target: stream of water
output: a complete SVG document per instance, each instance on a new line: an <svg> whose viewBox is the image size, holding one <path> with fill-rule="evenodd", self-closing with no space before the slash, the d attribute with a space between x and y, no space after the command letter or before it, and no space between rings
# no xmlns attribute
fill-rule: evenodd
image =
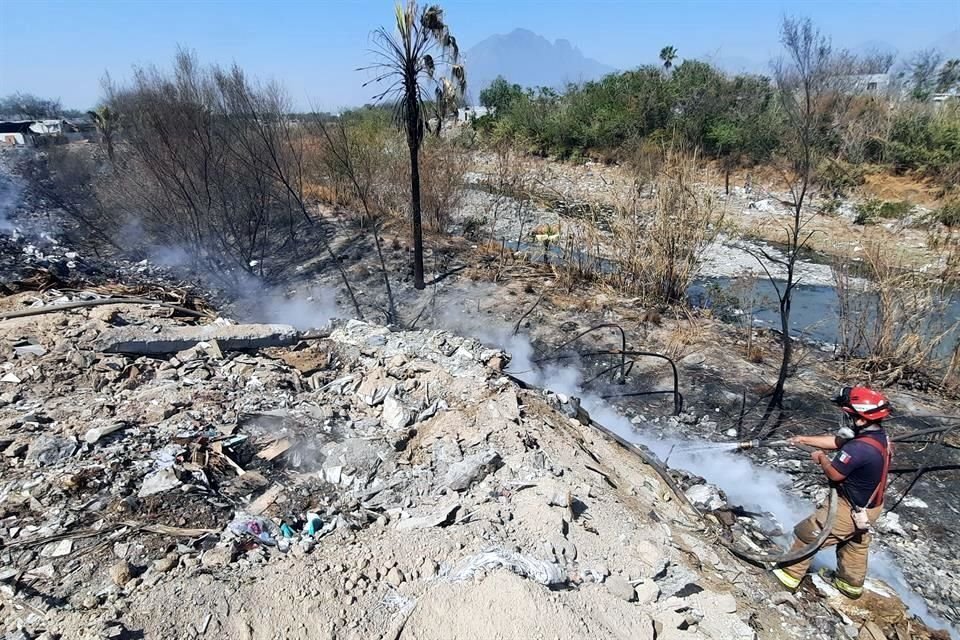
<svg viewBox="0 0 960 640"><path fill-rule="evenodd" d="M751 275L698 278L687 290L687 299L695 307L716 309L724 320L735 321L752 307L754 325L780 329L780 318L776 288L767 278ZM796 338L832 346L842 341L837 290L834 285L822 284L801 284L794 287L791 308L791 334ZM938 356L948 358L960 336L960 327L955 326L960 318L960 291L949 292L947 300L936 299L925 326L920 328L921 333L931 337L946 333L934 353ZM557 262L566 260L568 264L587 264L606 272L613 272L617 266L614 261L581 254L565 255L559 246L551 245L547 252L550 261ZM876 296L872 294L853 294L854 307L866 310L865 324L869 328L875 320ZM527 253L532 260L542 261L544 257L544 246L512 241L505 244L510 249ZM801 261L799 269L822 266L824 257L808 252L808 260ZM829 280L829 275L825 278L821 276L820 281Z"/></svg>
<svg viewBox="0 0 960 640"><path fill-rule="evenodd" d="M765 278L744 276L736 278L724 277L698 279L688 290L688 299L696 307L717 309L725 319L732 320L750 306L750 298L754 300L753 310L754 324L779 329L780 321L777 295L773 285ZM836 287L824 285L801 285L794 289L791 310L791 333L795 337L831 345L837 344L841 339L838 297ZM938 335L955 324L960 317L960 292L952 291L947 301L939 301L941 309L929 317L925 329L929 335ZM939 345L938 354L947 356L958 338L958 329L953 327ZM873 296L857 305L868 309L875 308ZM872 311L866 321L873 322Z"/></svg>
<svg viewBox="0 0 960 640"><path fill-rule="evenodd" d="M724 491L731 503L739 505L751 511L771 513L786 530L813 511L815 506L787 492L794 481L788 474L755 465L751 459L735 452L738 443L709 443L661 438L637 430L635 426L606 401L587 396L582 398L582 403L594 419L631 441L644 445L662 460L669 458L669 466L690 470ZM892 555L875 546L871 551L870 576L881 579L893 589L911 612L931 628L949 631L952 640L960 640L960 630L949 625L930 610L925 600L911 588ZM812 571L821 566L836 568L835 549L827 549L818 553Z"/></svg>

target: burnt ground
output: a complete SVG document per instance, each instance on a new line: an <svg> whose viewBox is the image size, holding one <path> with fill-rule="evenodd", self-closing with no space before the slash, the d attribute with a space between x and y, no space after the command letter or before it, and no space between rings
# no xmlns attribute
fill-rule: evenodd
<svg viewBox="0 0 960 640"><path fill-rule="evenodd" d="M699 420L671 423L664 427L690 437L729 440L728 429L738 429L737 439L751 434L749 417L739 426L743 397L756 399L774 379L778 335L759 331L754 338L762 354L747 360L744 331L704 316L650 308L583 285L572 291L558 289L551 269L519 258L501 256L473 248L464 238L430 238L427 265L434 281L425 292L413 291L409 252L401 229L388 229L385 234L388 264L404 324L409 327L446 326L490 340L502 336L540 299L520 326L537 350L546 354L580 330L613 321L628 331L632 348L666 353L678 360L685 411ZM881 544L892 548L911 583L941 615L957 620L957 596L948 580L932 584L928 577L956 563L949 550L955 547L957 515L948 498L958 490L956 474L927 474L911 492L919 501L906 501L900 506L902 534L881 535ZM94 256L66 257L70 247L51 245L39 256L22 254L24 239L2 235L4 282L35 275L39 267L46 278L56 275L56 287L135 281L171 289L186 282L182 271ZM839 384L856 378L842 373L828 355L811 348L802 350L801 363L788 389L790 417L777 435L831 430L835 424L832 408L825 400ZM337 251L360 293L366 316L376 320L387 306L371 237L356 237L347 224L339 224ZM955 405L934 395L891 390L894 403L918 414L946 415L955 411ZM283 285L284 292L318 285L339 286L324 257L318 257ZM210 300L227 301L223 311L241 318L249 311L250 300L231 303L215 283L193 280L190 291ZM662 366L647 367L638 362L627 385L641 389L664 388L669 377ZM671 403L663 398L618 402L626 412L648 416L670 414ZM931 446L922 452L902 451L898 460L950 461L952 451ZM207 523L222 518L226 508L203 507L194 512L184 505L188 518ZM595 334L585 342L593 350L618 347L611 334ZM805 484L807 473L783 455L776 463ZM582 358L582 369L598 371L609 365ZM469 309L469 322L450 315L451 309ZM893 429L904 431L923 424L906 419ZM341 291L338 296L341 309L348 309Z"/></svg>

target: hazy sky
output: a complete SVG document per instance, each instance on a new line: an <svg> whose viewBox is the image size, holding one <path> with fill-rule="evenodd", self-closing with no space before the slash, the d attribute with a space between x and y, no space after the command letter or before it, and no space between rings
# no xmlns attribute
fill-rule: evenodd
<svg viewBox="0 0 960 640"><path fill-rule="evenodd" d="M282 81L298 106L330 109L366 102L373 92L360 86L365 77L354 69L370 62L368 47L371 30L392 20L393 3L387 0L216 1L212 0L112 0L0 0L0 95L21 91L60 98L67 107L86 108L97 102L100 79L105 71L120 80L128 76L132 65L169 64L178 45L194 50L203 62L238 63L252 75ZM856 48L875 41L906 53L946 41L960 29L960 0L858 1L753 0L649 2L641 0L439 0L463 50L490 35L524 27L550 39L567 38L587 56L620 69L655 61L663 45L674 44L681 57L713 56L762 65L779 51L777 29L782 15L809 15L839 45Z"/></svg>

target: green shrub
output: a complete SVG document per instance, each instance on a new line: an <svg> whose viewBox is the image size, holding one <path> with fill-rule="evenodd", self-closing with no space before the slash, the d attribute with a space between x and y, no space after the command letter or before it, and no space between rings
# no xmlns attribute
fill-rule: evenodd
<svg viewBox="0 0 960 640"><path fill-rule="evenodd" d="M960 173L960 107L947 106L935 111L926 106L911 105L902 109L895 115L888 143L885 150L886 158L897 172L916 171L948 183Z"/></svg>
<svg viewBox="0 0 960 640"><path fill-rule="evenodd" d="M952 200L943 205L935 214L935 219L942 224L950 228L960 227L960 200Z"/></svg>
<svg viewBox="0 0 960 640"><path fill-rule="evenodd" d="M659 66L645 66L579 85L569 85L562 94L547 88L521 90L499 79L481 92L482 101L496 107L492 117L498 123L481 122L477 126L498 140L520 137L531 142L537 153L564 159L598 154L601 149L612 156L632 141L660 136L672 140L679 137L686 146L704 148L716 156L745 155L759 161L776 146L779 133L773 89L766 77L742 75L731 78L705 63L687 59L670 74L665 74Z"/></svg>
<svg viewBox="0 0 960 640"><path fill-rule="evenodd" d="M728 76L703 61L686 60L667 75L659 66L648 65L578 85L569 85L561 93L547 87L522 88L499 79L481 92L481 101L495 110L474 125L483 135L499 141L522 139L533 153L564 159L583 156L622 158L621 149L638 140L654 140L658 136L702 151L723 161L726 172L738 165L765 162L788 142L785 114L777 99L776 88L766 77L753 75ZM862 183L864 162L884 164L901 173L915 171L946 185L960 182L960 105L933 106L908 102L897 106L875 98L863 98L853 107L829 113L815 135L818 152L838 160L818 166L818 179L825 188L840 194Z"/></svg>
<svg viewBox="0 0 960 640"><path fill-rule="evenodd" d="M826 215L836 215L842 203L842 200L838 198L829 198L824 200L820 206L820 213Z"/></svg>
<svg viewBox="0 0 960 640"><path fill-rule="evenodd" d="M879 218L890 219L899 219L907 215L913 209L913 205L906 201L885 201L880 206L878 212Z"/></svg>
<svg viewBox="0 0 960 640"><path fill-rule="evenodd" d="M882 201L874 199L855 205L856 217L853 224L862 225L875 223L878 219L899 219L905 216L913 209L913 205L906 201Z"/></svg>
<svg viewBox="0 0 960 640"><path fill-rule="evenodd" d="M860 225L872 224L876 219L876 209L879 207L877 201L872 200L863 203L859 203L855 205L856 216L853 224Z"/></svg>

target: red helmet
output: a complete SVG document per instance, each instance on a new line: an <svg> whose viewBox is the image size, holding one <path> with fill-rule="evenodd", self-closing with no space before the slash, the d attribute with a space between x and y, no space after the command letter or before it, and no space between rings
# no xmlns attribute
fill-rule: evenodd
<svg viewBox="0 0 960 640"><path fill-rule="evenodd" d="M870 421L877 421L887 418L891 412L889 400L882 394L869 388L861 386L854 387L844 387L834 401L842 411L850 415Z"/></svg>

